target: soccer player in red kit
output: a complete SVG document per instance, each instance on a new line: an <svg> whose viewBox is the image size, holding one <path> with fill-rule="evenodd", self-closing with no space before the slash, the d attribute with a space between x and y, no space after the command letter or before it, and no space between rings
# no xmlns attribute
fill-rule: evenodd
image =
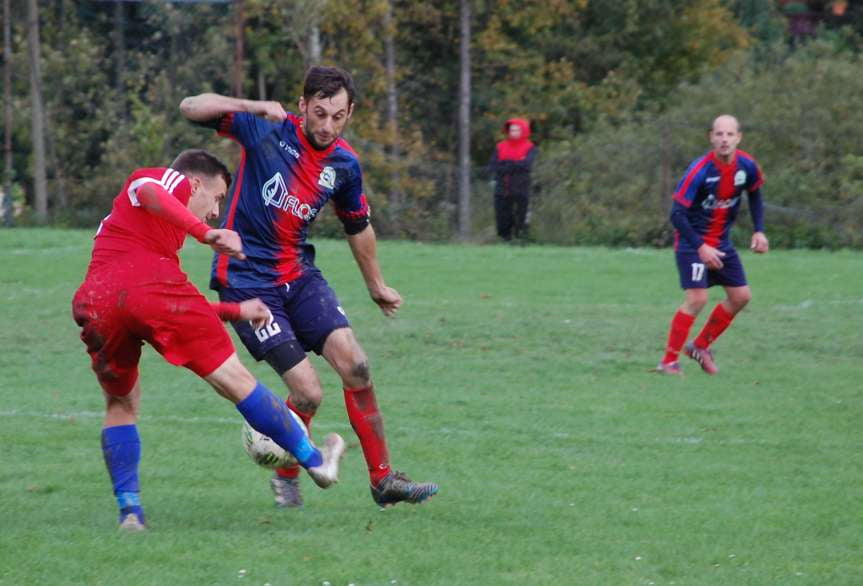
<svg viewBox="0 0 863 586"><path fill-rule="evenodd" d="M234 328L255 360L266 360L281 377L290 391L286 404L309 425L323 398L322 382L305 352L312 351L324 357L340 376L348 418L359 439L367 465L373 499L379 506L422 502L438 492L437 484L415 482L391 468L387 443L366 354L354 335L344 308L314 263L314 247L306 241L307 228L331 199L371 298L387 316L396 313L402 302L399 293L385 283L376 255L376 237L370 221L358 156L341 136L353 112L355 91L352 77L337 67L310 67L298 105L299 116L286 112L279 102L237 99L210 93L185 98L180 105L181 113L191 121L209 126L240 143L242 156L223 226L237 231L244 240L249 261L241 263L221 255L214 260L211 284L224 302L260 298L274 315L268 327L256 329L244 322L234 322ZM271 483L278 507L302 507L296 468L278 469Z"/></svg>
<svg viewBox="0 0 863 586"><path fill-rule="evenodd" d="M670 220L675 228L675 254L684 301L672 319L665 355L657 368L658 373L681 374L678 358L681 349L708 374L717 374L718 370L710 346L724 331L752 298L739 255L731 243L729 233L738 213L743 191L747 193L754 228L749 248L756 253L766 253L770 247L764 232L763 205L761 190L763 180L761 171L753 156L737 148L742 138L738 121L732 116L725 115L715 118L708 136L714 150L691 163L674 194ZM700 333L693 341L686 343L690 329L699 313L708 301L708 287L719 284L725 289L726 298L715 307Z"/></svg>
<svg viewBox="0 0 863 586"><path fill-rule="evenodd" d="M141 446L136 424L140 399L138 367L143 342L151 344L169 363L187 368L209 383L219 394L233 402L250 425L293 454L319 486L325 488L338 480L338 464L346 446L340 436L330 433L322 450L315 447L291 418L280 399L255 379L239 360L221 320L248 320L263 326L272 316L260 300L211 304L188 280L179 263L178 252L188 233L217 252L241 260L245 258L239 234L231 230L210 228L203 220L217 217L231 177L222 162L205 151L193 150L182 152L169 168L144 168L131 173L97 232L86 278L73 297L73 313L107 403L102 436L103 452L120 511L120 528L139 531L147 526L140 498L138 476Z"/></svg>

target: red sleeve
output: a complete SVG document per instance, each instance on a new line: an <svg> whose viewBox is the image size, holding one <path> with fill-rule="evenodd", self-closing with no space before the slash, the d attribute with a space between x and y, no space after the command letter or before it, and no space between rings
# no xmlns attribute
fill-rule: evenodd
<svg viewBox="0 0 863 586"><path fill-rule="evenodd" d="M223 321L237 321L241 319L240 310L240 304L231 302L211 302L211 305L218 315Z"/></svg>
<svg viewBox="0 0 863 586"><path fill-rule="evenodd" d="M136 190L137 199L141 206L150 213L166 221L190 234L200 242L204 242L204 237L210 229L203 221L192 214L187 207L180 202L157 182L153 181L140 185Z"/></svg>

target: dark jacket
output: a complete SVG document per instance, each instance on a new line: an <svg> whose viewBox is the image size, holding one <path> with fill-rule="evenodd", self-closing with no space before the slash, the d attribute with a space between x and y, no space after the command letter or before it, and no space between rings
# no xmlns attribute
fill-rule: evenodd
<svg viewBox="0 0 863 586"><path fill-rule="evenodd" d="M507 197L513 195L528 196L531 188L531 172L532 166L538 152L536 145L529 140L530 130L528 121L518 118L514 118L507 121L504 126L504 131L508 132L510 125L516 124L522 128L522 136L518 139L507 139L497 144L489 165L490 170L496 182L495 191L495 197Z"/></svg>

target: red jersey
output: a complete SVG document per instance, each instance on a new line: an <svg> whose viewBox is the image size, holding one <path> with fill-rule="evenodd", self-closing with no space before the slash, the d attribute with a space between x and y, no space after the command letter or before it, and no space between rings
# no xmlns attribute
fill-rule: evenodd
<svg viewBox="0 0 863 586"><path fill-rule="evenodd" d="M183 245L186 235L184 230L145 210L138 201L137 190L146 183L155 182L180 201L186 207L191 196L191 184L184 175L171 168L143 168L135 171L128 177L123 187L114 200L111 212L101 223L96 233L89 272L109 264L120 256L144 252L151 253L173 260L179 266L177 252Z"/></svg>
<svg viewBox="0 0 863 586"><path fill-rule="evenodd" d="M144 168L132 173L114 200L111 213L103 220L96 234L92 257L87 276L73 297L73 318L82 329L81 338L87 346L94 370L104 390L111 395L123 396L129 393L137 380L142 341L148 342L171 364L185 366L202 377L209 375L234 353L233 345L217 314L233 319L239 318L239 306L235 304L210 304L181 270L177 252L182 246L187 233L204 234L207 226L185 209L191 196L191 182L183 175L172 168ZM139 200L139 189L150 182L162 187L157 203L143 206ZM178 214L171 197L177 198L184 213ZM188 227L182 228L164 218L171 218Z"/></svg>

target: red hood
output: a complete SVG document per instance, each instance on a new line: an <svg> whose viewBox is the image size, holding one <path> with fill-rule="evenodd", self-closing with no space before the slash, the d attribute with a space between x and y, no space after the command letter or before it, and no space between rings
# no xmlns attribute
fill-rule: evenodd
<svg viewBox="0 0 863 586"><path fill-rule="evenodd" d="M529 139L530 135L530 126L528 120L521 118L512 118L507 120L503 127L503 133L508 133L510 125L518 125L522 130L522 136L517 139L507 139L497 144L497 154L499 160L523 160L534 145Z"/></svg>

